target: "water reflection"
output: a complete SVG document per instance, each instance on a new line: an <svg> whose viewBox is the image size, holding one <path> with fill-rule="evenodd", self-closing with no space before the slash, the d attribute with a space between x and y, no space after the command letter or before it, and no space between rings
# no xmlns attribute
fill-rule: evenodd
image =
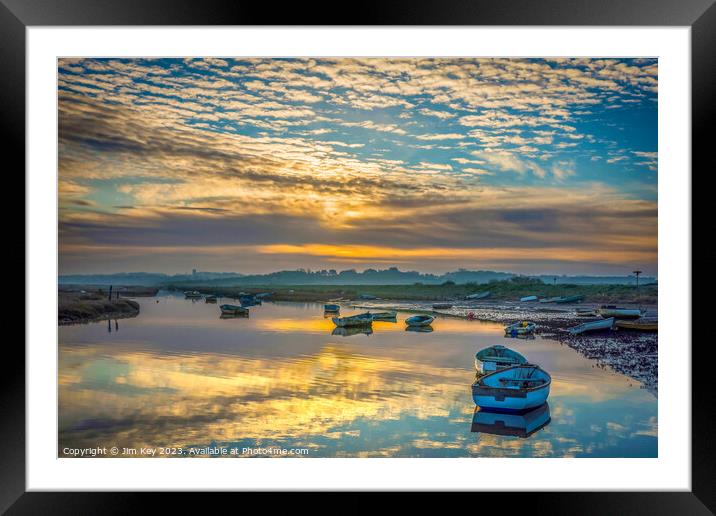
<svg viewBox="0 0 716 516"><path fill-rule="evenodd" d="M332 335L345 337L350 336L362 334L366 335L370 335L374 332L370 326L353 326L351 327L336 327L331 333Z"/></svg>
<svg viewBox="0 0 716 516"><path fill-rule="evenodd" d="M434 331L433 327L431 325L423 326L417 326L409 325L405 327L405 331L410 332L426 333L430 333Z"/></svg>
<svg viewBox="0 0 716 516"><path fill-rule="evenodd" d="M477 408L472 421L471 432L488 433L493 435L508 436L512 436L522 438L528 438L549 424L550 420L549 404L546 401L544 404L528 412L521 414L512 414L491 412Z"/></svg>
<svg viewBox="0 0 716 516"><path fill-rule="evenodd" d="M418 336L404 331L401 324L374 322L371 335L346 338L323 316L323 305L307 303L267 303L251 308L251 318L234 322L219 320L218 306L170 297L142 300L140 317L123 320L123 331L108 333L103 323L60 327L59 360L59 447L120 446L205 446L212 443L228 446L268 445L309 448L309 457L607 456L656 456L657 427L655 398L632 381L599 368L569 348L549 340L510 341L509 346L547 369L554 376L550 401L551 424L523 439L481 431L479 441L470 430L476 416L470 393L475 350L504 341L502 325L438 318L433 324L434 332Z"/></svg>

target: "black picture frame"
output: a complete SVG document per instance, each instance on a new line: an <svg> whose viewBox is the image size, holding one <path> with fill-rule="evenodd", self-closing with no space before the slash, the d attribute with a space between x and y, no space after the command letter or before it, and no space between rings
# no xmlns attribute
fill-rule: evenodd
<svg viewBox="0 0 716 516"><path fill-rule="evenodd" d="M716 81L716 7L713 0L462 0L423 0L362 3L342 12L334 2L279 4L234 1L148 0L0 0L0 83L1 141L6 145L5 162L14 162L18 168L25 165L25 30L32 26L93 25L194 25L451 25L652 26L688 26L692 30L692 170L702 169L705 174L712 170L710 127L714 125ZM692 488L691 492L545 493L510 494L510 508L515 509L520 505L549 508L550 514L713 514L716 510L716 451L711 432L713 425L714 389L710 384L710 341L692 346ZM13 339L7 342L5 359L14 365L0 374L0 443L4 444L0 462L0 511L11 514L118 514L146 504L148 495L124 493L27 493L25 487L25 353ZM179 504L186 509L186 497L175 493L162 500L164 510ZM716 265L713 254L707 253L707 265ZM684 181L693 180L695 174L684 171ZM481 495L481 507L489 499L489 495ZM694 210L692 218L696 222L700 214ZM691 284L691 277L687 271L685 280ZM706 270L695 268L693 273Z"/></svg>

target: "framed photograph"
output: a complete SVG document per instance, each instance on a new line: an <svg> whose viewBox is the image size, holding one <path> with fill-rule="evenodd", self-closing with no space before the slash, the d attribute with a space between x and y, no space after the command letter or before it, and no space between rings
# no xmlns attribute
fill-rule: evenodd
<svg viewBox="0 0 716 516"><path fill-rule="evenodd" d="M348 25L315 22L308 14L226 3L154 2L100 6L82 0L56 3L0 1L0 54L6 69L0 80L7 143L26 171L26 342L13 359L26 373L6 376L2 508L9 513L127 511L138 499L112 491L528 491L560 513L712 513L714 467L708 346L692 346L691 269L692 169L706 162L706 125L713 121L715 9L710 1L640 3L504 2L399 3L357 13Z"/></svg>

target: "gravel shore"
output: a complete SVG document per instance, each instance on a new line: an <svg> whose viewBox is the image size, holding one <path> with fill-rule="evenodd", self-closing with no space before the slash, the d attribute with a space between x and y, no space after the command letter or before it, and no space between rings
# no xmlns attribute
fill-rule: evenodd
<svg viewBox="0 0 716 516"><path fill-rule="evenodd" d="M386 309L429 313L440 316L464 318L508 324L522 320L527 320L537 323L536 335L556 340L574 349L586 357L594 360L616 372L627 376L641 383L643 387L656 396L658 391L658 334L624 330L605 331L572 336L567 330L571 327L596 319L576 316L576 308L596 308L595 305L585 304L561 305L515 302L456 302L451 309L433 310L431 302L418 301L414 302L373 301L374 302L351 305L361 309ZM657 305L641 306L647 310L645 317L651 319L657 319L658 313Z"/></svg>

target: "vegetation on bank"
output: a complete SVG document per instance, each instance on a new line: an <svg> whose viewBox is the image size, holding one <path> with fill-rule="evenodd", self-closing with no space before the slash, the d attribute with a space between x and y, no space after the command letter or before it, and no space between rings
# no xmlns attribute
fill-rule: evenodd
<svg viewBox="0 0 716 516"><path fill-rule="evenodd" d="M483 284L470 283L458 284L449 281L438 285L415 283L411 285L307 285L287 286L265 285L240 285L225 287L191 284L173 284L166 287L173 290L196 290L205 294L212 294L225 297L236 297L240 292L251 293L271 292L273 300L294 301L323 301L339 298L357 300L364 295L390 300L424 300L447 301L461 300L469 295L486 291L491 291L490 300L517 300L521 297L535 295L541 298L548 297L582 295L585 302L598 303L624 303L657 304L658 288L656 284L642 285L638 287L631 285L607 284L593 285L547 284L539 280L523 277L515 277L508 280L494 281Z"/></svg>
<svg viewBox="0 0 716 516"><path fill-rule="evenodd" d="M96 292L76 292L60 291L58 298L58 324L69 324L93 321L109 318L124 318L137 316L139 312L139 303L133 300L122 298L109 300L107 295Z"/></svg>

